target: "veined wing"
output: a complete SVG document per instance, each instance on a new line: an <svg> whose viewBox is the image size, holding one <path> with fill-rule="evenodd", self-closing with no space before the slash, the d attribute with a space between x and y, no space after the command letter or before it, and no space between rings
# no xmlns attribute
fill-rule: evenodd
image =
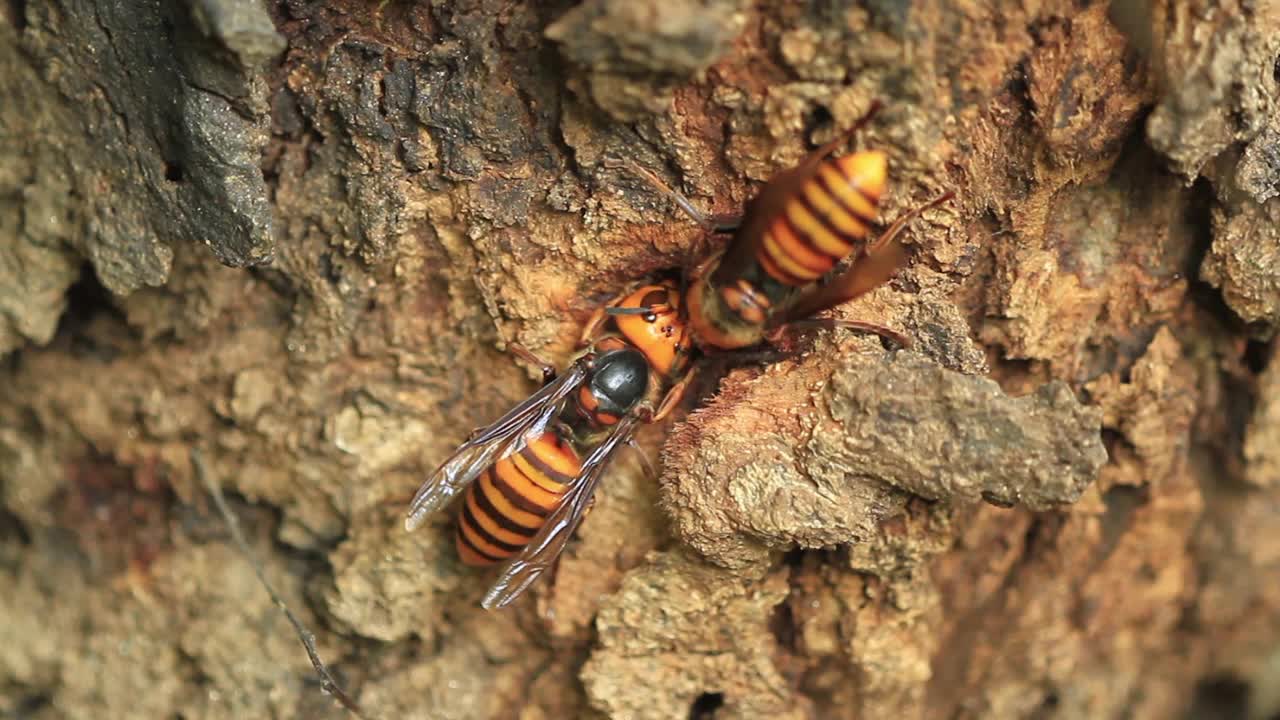
<svg viewBox="0 0 1280 720"><path fill-rule="evenodd" d="M946 192L933 200L905 212L878 238L863 248L846 271L826 284L815 287L799 298L786 312L775 320L774 325L809 317L818 312L848 302L869 292L890 279L906 259L907 253L899 238L912 220L926 210L936 207L954 198L954 192Z"/></svg>
<svg viewBox="0 0 1280 720"><path fill-rule="evenodd" d="M801 190L806 182L817 174L822 163L852 136L866 126L881 108L880 100L874 100L864 115L850 128L810 153L793 168L775 174L746 206L742 220L716 271L715 282L726 285L739 277L755 262L769 225L785 210L788 200Z"/></svg>
<svg viewBox="0 0 1280 720"><path fill-rule="evenodd" d="M483 470L497 460L521 449L527 437L540 433L559 411L562 400L579 386L588 373L588 361L584 358L575 362L568 370L536 392L492 424L478 430L453 453L421 486L411 502L404 522L407 531L413 531L422 525L428 516L445 506L467 487Z"/></svg>
<svg viewBox="0 0 1280 720"><path fill-rule="evenodd" d="M614 452L630 438L639 419L633 414L625 417L616 425L612 433L584 461L578 476L560 504L525 548L505 565L498 579L480 604L487 609L499 608L508 604L522 593L555 562L580 523L598 484L609 464Z"/></svg>

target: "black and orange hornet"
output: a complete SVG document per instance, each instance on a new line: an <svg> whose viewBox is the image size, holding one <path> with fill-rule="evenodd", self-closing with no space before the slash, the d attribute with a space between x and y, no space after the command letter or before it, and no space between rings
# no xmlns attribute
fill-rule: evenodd
<svg viewBox="0 0 1280 720"><path fill-rule="evenodd" d="M630 440L638 423L660 421L676 406L688 385L693 338L682 320L678 287L670 283L641 286L609 305L624 311L616 316L598 310L584 331L582 344L588 348L561 374L520 348L516 353L542 366L545 386L491 425L477 430L425 481L411 502L404 526L411 532L423 524L426 518L466 492L458 518L456 544L460 559L471 566L505 562L497 580L481 602L486 609L501 607L515 599L555 562L589 507L595 489L616 450Z"/></svg>
<svg viewBox="0 0 1280 720"><path fill-rule="evenodd" d="M787 325L810 324L852 328L873 332L906 346L909 342L900 333L879 325L854 320L809 320L814 314L857 298L887 281L905 260L905 250L897 238L915 216L954 197L950 192L903 215L874 240L871 234L888 180L888 156L882 151L864 150L836 158L829 157L849 136L863 127L880 108L875 102L869 112L848 132L812 152L794 168L776 174L747 205L742 216L708 217L683 196L636 163L628 163L700 225L716 233L733 233L728 245L692 270L686 300L690 329L698 346L708 349L729 350L757 345ZM848 269L823 284L819 282L848 257Z"/></svg>
<svg viewBox="0 0 1280 720"><path fill-rule="evenodd" d="M562 375L519 348L521 357L542 365L546 385L493 424L478 430L425 481L412 501L404 525L411 531L466 490L458 522L457 545L461 560L472 565L506 564L481 603L486 608L502 607L516 598L553 564L585 514L598 483L617 448L629 441L639 423L660 421L676 407L692 379L694 345L710 350L730 350L757 345L787 325L818 324L867 330L907 345L906 339L891 329L854 320L813 321L812 315L858 297L888 280L906 257L898 236L914 216L951 198L951 192L903 215L875 240L869 240L887 182L887 155L878 151L863 151L829 160L844 136L814 151L796 167L774 176L738 217L708 217L646 169L631 164L698 223L715 232L733 233L729 245L694 268L687 288L670 282L646 285L624 295L595 314L582 335L585 350ZM818 282L849 257L849 269L825 283ZM876 104L850 133L864 125L878 108Z"/></svg>

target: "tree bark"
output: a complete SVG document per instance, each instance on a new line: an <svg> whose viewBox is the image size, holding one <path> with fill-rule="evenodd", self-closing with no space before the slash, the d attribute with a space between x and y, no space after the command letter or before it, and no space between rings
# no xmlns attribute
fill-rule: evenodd
<svg viewBox="0 0 1280 720"><path fill-rule="evenodd" d="M272 584L317 636L319 650L369 718L1269 718L1280 707L1280 361L1280 5L1270 0L748 3L743 0L427 1L9 0L0 4L0 552L0 713L16 717L344 717L319 688L302 647L235 547L193 472L193 448L234 501ZM889 284L837 313L894 326L915 341L910 351L846 332L800 337L764 363L706 361L700 390L674 420L641 433L643 451L662 460L657 478L623 453L554 574L508 611L477 607L491 576L458 563L447 513L411 535L400 526L407 497L471 428L487 423L535 388L535 374L503 351L516 341L563 366L589 313L628 283L685 267L712 243L619 160L655 169L710 212L736 212L769 177L852 124L876 98L887 106L856 142L891 155L887 220L948 189L958 198L912 225L910 264Z"/></svg>

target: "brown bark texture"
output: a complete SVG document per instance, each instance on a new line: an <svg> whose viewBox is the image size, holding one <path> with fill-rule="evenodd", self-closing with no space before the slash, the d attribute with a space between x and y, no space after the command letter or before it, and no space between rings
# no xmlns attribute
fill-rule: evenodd
<svg viewBox="0 0 1280 720"><path fill-rule="evenodd" d="M232 500L273 585L317 636L318 649L369 718L1274 718L1280 711L1280 310L1280 4L1270 0L817 0L452 0L7 0L0 4L0 716L24 718L339 718L347 713L322 694L302 647L237 550L192 469L193 448ZM801 335L751 363L707 359L700 389L670 422L643 429L639 442L658 470L623 452L555 572L510 609L488 613L476 605L493 576L458 563L448 513L409 535L400 525L406 499L448 451L536 388L535 372L504 352L516 341L563 366L589 313L627 284L685 266L712 242L621 161L652 168L710 212L735 212L769 177L852 124L878 98L886 107L856 142L891 155L886 220L948 189L958 197L912 225L910 264L891 282L836 314L888 324L914 339L908 351L847 331Z"/></svg>

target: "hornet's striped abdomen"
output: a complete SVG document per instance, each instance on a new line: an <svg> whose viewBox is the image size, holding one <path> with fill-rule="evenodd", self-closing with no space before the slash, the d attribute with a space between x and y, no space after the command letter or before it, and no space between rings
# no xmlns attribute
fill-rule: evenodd
<svg viewBox="0 0 1280 720"><path fill-rule="evenodd" d="M511 557L527 545L557 507L582 467L577 451L554 429L549 429L529 439L519 451L499 460L481 473L476 482L470 486L458 522L456 547L460 557L467 565L488 565Z"/></svg>
<svg viewBox="0 0 1280 720"><path fill-rule="evenodd" d="M885 190L887 178L887 155L878 151L866 151L823 162L816 172L787 197L780 211L766 229L755 258L767 275L782 284L795 287L807 285L825 274L856 249L858 243L867 237L870 225L876 221L878 203Z"/></svg>

